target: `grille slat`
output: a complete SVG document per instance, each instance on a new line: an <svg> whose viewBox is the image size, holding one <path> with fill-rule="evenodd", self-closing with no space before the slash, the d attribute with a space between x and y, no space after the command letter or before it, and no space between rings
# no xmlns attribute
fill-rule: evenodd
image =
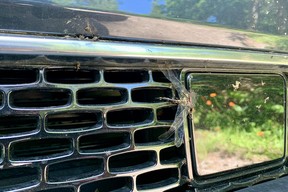
<svg viewBox="0 0 288 192"><path fill-rule="evenodd" d="M129 147L130 143L130 135L127 133L103 133L105 134L101 134L89 135L81 137L79 141L79 148L81 152L86 153L99 153L107 151L112 151Z"/></svg>
<svg viewBox="0 0 288 192"><path fill-rule="evenodd" d="M164 142L159 140L159 136L163 134L167 131L168 131L170 127L155 127L146 129L138 130L137 130L134 135L136 145L150 145L159 143L160 142ZM171 139L167 139L167 142L171 141ZM171 138L173 138L172 136Z"/></svg>
<svg viewBox="0 0 288 192"><path fill-rule="evenodd" d="M68 90L62 89L49 89L45 88L47 89L37 89L23 90L13 91L10 95L10 105L14 107L27 108L37 108L50 107L63 106L67 105L70 101L70 93Z"/></svg>
<svg viewBox="0 0 288 192"><path fill-rule="evenodd" d="M102 180L91 183L86 184L80 187L80 192L93 192L97 191L102 192L130 192L132 189L132 179L128 177L119 177L121 178L117 178Z"/></svg>
<svg viewBox="0 0 288 192"><path fill-rule="evenodd" d="M62 113L50 114L46 117L46 126L48 130L53 131L62 131L67 132L75 130L82 130L100 127L102 124L102 117L101 112L66 112Z"/></svg>
<svg viewBox="0 0 288 192"><path fill-rule="evenodd" d="M16 168L2 169L0 171L0 191L10 191L23 188L24 187L31 187L39 183L39 172L37 168L23 167L18 167L20 168Z"/></svg>
<svg viewBox="0 0 288 192"><path fill-rule="evenodd" d="M64 138L44 138L46 139L33 140L29 140L12 143L10 150L11 159L15 161L22 160L38 160L61 156L71 153L72 149L72 143L70 139Z"/></svg>
<svg viewBox="0 0 288 192"><path fill-rule="evenodd" d="M107 114L107 121L108 125L115 126L122 126L137 125L142 124L149 123L153 121L153 113L152 109L146 109L140 108L142 109L137 108L139 109L127 109L121 110L109 111Z"/></svg>
<svg viewBox="0 0 288 192"><path fill-rule="evenodd" d="M92 89L83 89L77 92L77 100L79 104L84 105L97 105L112 104L116 104L125 103L127 100L128 94L126 90L125 89L117 88L94 88Z"/></svg>
<svg viewBox="0 0 288 192"><path fill-rule="evenodd" d="M156 153L152 151L141 151L137 152L132 152L119 155L111 157L109 160L109 166L110 172L115 172L113 173L119 172L123 172L134 171L139 169L143 169L154 165L156 164Z"/></svg>
<svg viewBox="0 0 288 192"><path fill-rule="evenodd" d="M174 120L177 109L177 106L171 106L173 107L169 106L171 107L165 107L157 109L157 119L160 121L170 121L170 122Z"/></svg>
<svg viewBox="0 0 288 192"><path fill-rule="evenodd" d="M151 88L140 88L132 90L132 101L136 102L153 103L159 102L163 102L164 101L160 98L167 97L165 98L170 98L172 97L172 93L171 89L165 88L160 88L155 87Z"/></svg>
<svg viewBox="0 0 288 192"><path fill-rule="evenodd" d="M160 160L161 164L177 163L178 162L184 159L185 155L184 147L182 146L179 148L178 148L174 146L169 148L163 149L160 152Z"/></svg>
<svg viewBox="0 0 288 192"><path fill-rule="evenodd" d="M143 174L138 176L136 180L137 189L140 190L145 190L157 188L175 183L178 181L178 169L171 168L169 169L158 170L146 173Z"/></svg>
<svg viewBox="0 0 288 192"><path fill-rule="evenodd" d="M5 136L13 134L18 134L30 132L35 131L38 127L39 122L39 117L37 116L17 116L13 115L15 116L0 116L0 137L3 136Z"/></svg>
<svg viewBox="0 0 288 192"><path fill-rule="evenodd" d="M101 174L104 172L104 163L103 159L89 158L91 159L78 159L59 163L50 165L48 168L48 181L51 182L68 182L70 181L82 179L94 176Z"/></svg>
<svg viewBox="0 0 288 192"><path fill-rule="evenodd" d="M72 187L63 188L65 187L58 187L60 188L47 189L36 191L39 192L60 192L58 191L65 192L75 192L75 189Z"/></svg>

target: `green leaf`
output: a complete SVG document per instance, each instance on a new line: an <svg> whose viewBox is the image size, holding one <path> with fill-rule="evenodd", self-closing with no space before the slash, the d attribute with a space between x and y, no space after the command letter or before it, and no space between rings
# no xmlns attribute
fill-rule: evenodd
<svg viewBox="0 0 288 192"><path fill-rule="evenodd" d="M280 105L274 105L271 107L271 111L272 110L276 113L284 113L284 106Z"/></svg>

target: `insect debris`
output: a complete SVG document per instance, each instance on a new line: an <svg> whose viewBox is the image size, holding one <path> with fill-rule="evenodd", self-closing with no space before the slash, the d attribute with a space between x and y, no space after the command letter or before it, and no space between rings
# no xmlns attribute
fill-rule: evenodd
<svg viewBox="0 0 288 192"><path fill-rule="evenodd" d="M240 81L236 81L234 85L233 83L232 86L234 89L234 91L236 91L240 88L241 82Z"/></svg>
<svg viewBox="0 0 288 192"><path fill-rule="evenodd" d="M184 129L183 125L184 119L187 114L191 117L194 109L196 97L196 94L192 91L189 92L183 85L179 79L179 78L175 70L161 70L165 77L170 81L177 92L179 96L179 99L173 99L164 97L160 97L159 100L164 100L178 105L174 120L168 131L163 134L159 136L159 140L164 141L171 137L174 133L175 137L174 141L176 146L176 147L180 147L184 141Z"/></svg>

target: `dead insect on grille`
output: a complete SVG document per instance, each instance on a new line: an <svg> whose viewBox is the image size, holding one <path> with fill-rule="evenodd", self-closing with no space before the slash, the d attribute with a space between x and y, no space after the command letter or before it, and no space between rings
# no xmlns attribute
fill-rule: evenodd
<svg viewBox="0 0 288 192"><path fill-rule="evenodd" d="M175 146L180 147L184 141L184 129L183 125L184 117L187 113L190 117L192 117L192 113L195 105L196 95L193 91L189 92L183 85L179 79L177 74L176 71L172 70L162 70L162 72L168 80L170 80L173 86L177 92L179 96L179 99L173 99L164 97L158 98L161 100L165 100L178 105L174 120L169 130L163 134L159 136L159 139L163 141L163 140L167 140L169 138L175 133Z"/></svg>

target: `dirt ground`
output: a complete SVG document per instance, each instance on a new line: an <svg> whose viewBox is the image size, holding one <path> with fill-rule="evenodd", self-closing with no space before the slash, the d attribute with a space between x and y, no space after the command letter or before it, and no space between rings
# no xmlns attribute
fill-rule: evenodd
<svg viewBox="0 0 288 192"><path fill-rule="evenodd" d="M258 163L269 160L267 157L263 156L258 156L252 157L248 159L244 159L240 154L236 154L230 155L226 152L222 151L216 151L218 152L213 152L209 153L205 159L200 162L199 161L198 173L201 175L209 174L222 171L233 169L253 164Z"/></svg>
<svg viewBox="0 0 288 192"><path fill-rule="evenodd" d="M245 159L241 159L241 157L237 155L229 155L224 152L212 152L207 155L207 159L206 157L203 161L199 162L199 166L198 171L200 175L208 174L213 172L217 172L227 170L236 168L251 164L253 161Z"/></svg>

